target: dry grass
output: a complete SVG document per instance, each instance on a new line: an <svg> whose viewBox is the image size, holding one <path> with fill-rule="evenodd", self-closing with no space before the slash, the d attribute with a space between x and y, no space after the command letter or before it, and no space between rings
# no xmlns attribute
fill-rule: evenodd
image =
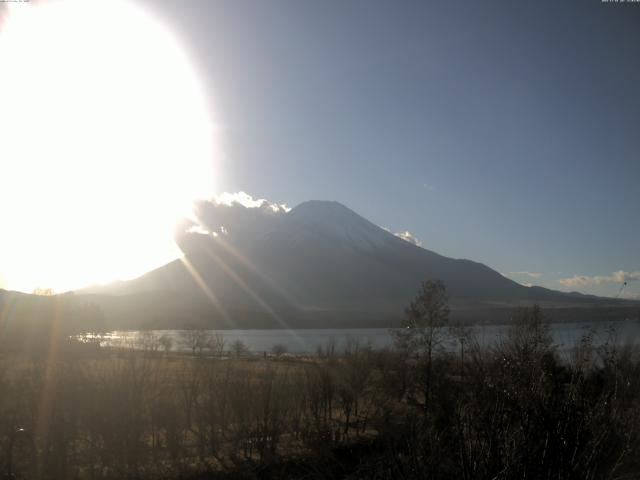
<svg viewBox="0 0 640 480"><path fill-rule="evenodd" d="M526 315L504 342L490 349L481 349L471 336L466 338L464 356L439 352L428 360L407 351L376 351L355 342L339 355L327 348L320 357L244 357L166 354L156 350L102 350L63 344L43 355L6 354L0 355L0 470L26 479L205 478L462 478L466 479L549 478L567 479L628 478L638 471L640 419L640 354L632 349L622 349L611 343L595 349L588 336L578 345L570 361L560 361L543 322Z"/></svg>

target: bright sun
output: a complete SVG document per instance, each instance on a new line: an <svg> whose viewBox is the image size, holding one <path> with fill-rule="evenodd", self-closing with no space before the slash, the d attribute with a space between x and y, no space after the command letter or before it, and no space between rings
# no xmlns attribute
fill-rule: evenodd
<svg viewBox="0 0 640 480"><path fill-rule="evenodd" d="M172 237L174 223L187 212L193 199L213 192L213 131L204 96L187 58L169 32L146 12L128 3L111 0L107 2L76 1L13 5L0 28L0 287L24 290L47 286L60 291L137 275L179 256Z"/></svg>

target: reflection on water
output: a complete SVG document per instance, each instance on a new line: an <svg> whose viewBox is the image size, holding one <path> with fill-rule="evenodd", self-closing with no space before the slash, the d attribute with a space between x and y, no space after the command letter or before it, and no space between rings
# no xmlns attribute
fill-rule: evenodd
<svg viewBox="0 0 640 480"><path fill-rule="evenodd" d="M276 346L282 346L289 352L295 354L304 354L315 353L319 347L323 348L329 345L335 345L336 351L340 351L349 340L355 340L362 344L368 344L375 348L391 347L392 339L389 329L375 328L366 329L321 329L269 330L228 330L208 331L211 335L223 340L227 350L236 342L241 341L251 352L270 352ZM599 345L612 339L621 344L635 344L640 336L640 323L633 321L619 321L608 323L598 323L588 322L551 324L551 334L556 345L562 350L571 349L581 337L589 333L593 333L594 344ZM100 339L102 345L115 347L120 346L130 346L139 348L149 341L150 337L170 339L172 351L189 351L192 347L188 345L187 337L182 330L158 330L150 332L130 331L119 331L111 332ZM506 335L509 327L504 325L488 325L471 327L481 345L487 346L498 341ZM450 349L457 348L455 341L452 337L444 346Z"/></svg>

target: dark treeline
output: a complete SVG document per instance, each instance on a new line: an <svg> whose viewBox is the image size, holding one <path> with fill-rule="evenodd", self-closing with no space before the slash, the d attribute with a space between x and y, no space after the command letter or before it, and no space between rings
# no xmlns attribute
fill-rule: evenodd
<svg viewBox="0 0 640 480"><path fill-rule="evenodd" d="M86 348L69 339L51 344L39 356L4 350L0 357L0 476L22 479L280 478L475 479L548 478L563 479L635 478L638 471L640 419L640 352L620 346L613 333L609 342L596 348L589 333L569 352L553 345L542 311L536 307L517 311L507 337L490 348L481 348L471 333L462 327L450 329L459 346L455 352L441 349L448 312L443 287L431 281L408 308L404 330L397 335L395 348L379 351L352 340L339 352L329 344L313 358L290 357L282 353L252 358L241 346L193 349L192 355L176 355L158 339L150 338L145 350Z"/></svg>

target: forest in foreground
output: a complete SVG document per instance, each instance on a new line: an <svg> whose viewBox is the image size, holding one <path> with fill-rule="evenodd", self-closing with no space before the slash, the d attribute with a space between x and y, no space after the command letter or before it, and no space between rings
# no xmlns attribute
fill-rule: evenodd
<svg viewBox="0 0 640 480"><path fill-rule="evenodd" d="M636 478L640 468L640 350L623 345L612 330L608 341L596 347L589 332L570 350L560 350L552 341L543 311L535 306L514 312L514 322L505 338L491 347L481 347L469 329L448 327L458 344L456 351L441 349L448 312L443 288L431 282L407 309L404 329L397 334L394 349L377 350L353 340L339 351L329 344L310 357L290 356L281 351L255 356L239 347L194 348L190 355L178 354L151 336L137 348L108 349L66 338L37 353L4 349L0 356L0 474L2 479L251 479L255 478L480 479L545 478L567 479Z"/></svg>

